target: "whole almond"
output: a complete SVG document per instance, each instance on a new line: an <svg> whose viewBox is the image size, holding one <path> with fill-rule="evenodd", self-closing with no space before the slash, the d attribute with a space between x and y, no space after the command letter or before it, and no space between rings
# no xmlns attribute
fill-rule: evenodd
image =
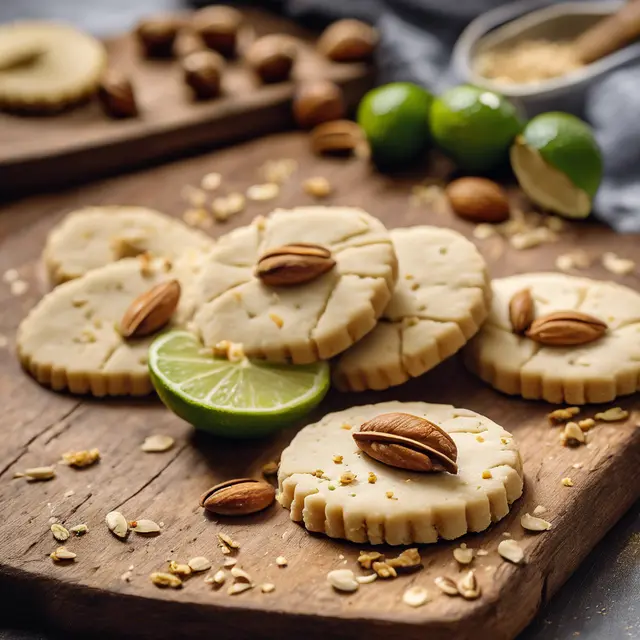
<svg viewBox="0 0 640 640"><path fill-rule="evenodd" d="M302 128L309 129L323 123L343 118L346 110L342 89L336 84L328 80L312 80L301 83L297 88L293 101L293 111L296 122Z"/></svg>
<svg viewBox="0 0 640 640"><path fill-rule="evenodd" d="M220 92L220 87L224 64L224 59L218 54L212 51L197 51L182 58L182 66L184 81L191 88L197 99L204 100L216 97Z"/></svg>
<svg viewBox="0 0 640 640"><path fill-rule="evenodd" d="M113 69L109 69L102 77L99 84L97 94L98 99L105 113L112 118L123 118L134 117L138 115L138 108L132 83L126 75Z"/></svg>
<svg viewBox="0 0 640 640"><path fill-rule="evenodd" d="M194 14L192 22L192 27L209 48L226 57L231 57L235 55L238 42L238 36L243 23L243 15L237 10L228 6L217 5L203 8Z"/></svg>
<svg viewBox="0 0 640 640"><path fill-rule="evenodd" d="M377 45L379 38L377 30L366 23L353 19L343 19L330 24L321 35L317 44L318 51L323 55L336 62L356 62L370 59Z"/></svg>
<svg viewBox="0 0 640 640"><path fill-rule="evenodd" d="M380 415L362 424L359 431L354 433L353 437L358 447L374 459L390 466L416 471L426 472L447 471L457 474L457 447L450 435L438 426L426 419L410 414L394 412Z"/></svg>
<svg viewBox="0 0 640 640"><path fill-rule="evenodd" d="M365 137L360 127L354 122L346 120L336 120L334 121L326 122L314 128L311 132L311 144L313 152L318 155L347 155L355 152L359 146L365 144Z"/></svg>
<svg viewBox="0 0 640 640"><path fill-rule="evenodd" d="M595 317L578 311L558 311L539 318L534 321L526 333L527 337L539 343L551 346L570 346L586 344L596 340L603 336L607 330L607 324Z"/></svg>
<svg viewBox="0 0 640 640"><path fill-rule="evenodd" d="M171 280L159 284L135 299L124 314L120 324L121 335L126 338L146 336L160 329L169 322L178 304L181 293L181 288L178 280Z"/></svg>
<svg viewBox="0 0 640 640"><path fill-rule="evenodd" d="M290 76L297 54L297 49L292 39L280 34L271 34L257 39L249 48L246 53L246 61L258 76L266 83L273 83L287 80Z"/></svg>
<svg viewBox="0 0 640 640"><path fill-rule="evenodd" d="M173 56L173 45L181 25L181 21L174 16L166 15L147 18L140 21L135 29L135 33L141 45L146 56L160 58Z"/></svg>
<svg viewBox="0 0 640 640"><path fill-rule="evenodd" d="M476 223L487 222L503 222L509 218L509 205L506 191L499 185L489 179L473 177L468 177L455 180L448 185L445 191L452 208L458 216Z"/></svg>
<svg viewBox="0 0 640 640"><path fill-rule="evenodd" d="M309 282L326 273L334 267L336 263L328 249L319 245L299 243L275 248L264 253L258 262L256 269L256 275L265 284L272 286L292 286Z"/></svg>
<svg viewBox="0 0 640 640"><path fill-rule="evenodd" d="M201 496L200 505L209 511L220 515L233 516L248 515L263 510L272 504L275 499L275 489L271 484L261 481L246 478L233 480L218 484L207 491Z"/></svg>
<svg viewBox="0 0 640 640"><path fill-rule="evenodd" d="M534 303L530 289L524 289L514 294L509 303L509 316L513 332L517 334L523 334L530 326L534 319Z"/></svg>
<svg viewBox="0 0 640 640"><path fill-rule="evenodd" d="M176 58L180 59L193 53L200 51L206 50L207 48L203 40L196 32L191 29L181 29L176 38L173 45L173 53Z"/></svg>

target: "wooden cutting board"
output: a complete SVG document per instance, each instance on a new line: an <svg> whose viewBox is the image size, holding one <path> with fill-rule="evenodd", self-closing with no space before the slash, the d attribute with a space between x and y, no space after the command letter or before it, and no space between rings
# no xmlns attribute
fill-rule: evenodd
<svg viewBox="0 0 640 640"><path fill-rule="evenodd" d="M106 41L110 65L129 74L136 89L141 113L137 118L113 120L106 117L95 100L58 115L42 117L25 117L0 112L0 194L23 194L115 173L153 161L157 161L286 128L292 123L291 106L295 83L303 79L327 78L342 86L348 108L353 109L372 82L372 68L364 63L340 64L329 61L315 51L315 34L282 17L256 9L245 9L244 14L250 27L244 44L253 37L273 33L286 33L294 37L298 45L298 55L291 82L262 85L252 72L238 60L228 63L223 77L221 97L208 101L195 101L181 77L180 65L177 61L148 60L141 57L134 36L128 34Z"/></svg>
<svg viewBox="0 0 640 640"><path fill-rule="evenodd" d="M54 195L30 198L4 208L0 214L0 274L14 267L31 288L22 297L11 296L8 284L0 283L0 332L9 338L8 348L0 350L0 381L2 444L0 451L0 587L5 611L20 611L60 630L112 637L140 637L309 638L471 640L513 638L560 586L588 552L639 495L640 436L637 395L616 404L636 410L628 422L599 426L589 433L589 444L573 450L559 446L557 429L549 428L545 416L551 406L502 396L467 373L456 356L423 377L382 393L344 394L332 391L312 418L353 405L397 399L434 401L464 406L489 416L515 434L523 455L526 478L525 494L513 507L512 513L485 533L467 536L461 541L421 547L425 568L411 575L364 585L354 594L338 595L325 583L327 571L342 567L354 568L360 546L307 533L277 504L257 516L237 519L208 517L197 505L200 492L225 478L259 476L261 465L277 457L296 429L262 442L221 441L198 433L164 409L156 399L99 401L56 394L41 388L21 371L12 352L16 325L42 293L38 260L47 232L68 210L87 204L141 204L179 215L183 209L178 191L215 167L224 174L224 189L241 190L258 181L257 168L269 159L297 157L300 167L275 201L250 204L245 212L213 230L219 234L275 207L312 203L299 187L303 177L325 175L337 189L328 202L363 206L392 227L431 223L470 233L472 226L453 217L445 208L410 205L411 179L391 179L374 173L363 160L317 159L310 154L305 134L291 133L269 137L234 148ZM495 276L533 270L553 270L555 256L580 247L596 257L608 249L627 257L637 255L638 236L618 236L602 225L572 224L557 243L518 253L494 238L478 242ZM216 545L216 533L225 531L241 544L237 561L258 583L273 582L277 590L267 595L257 589L235 596L213 591L196 575L179 591L163 591L150 584L149 573L166 568L166 560L206 555L217 565L224 559ZM451 550L461 542L490 553L473 561L484 595L473 603L439 594L432 581L437 575L459 575ZM52 482L30 484L11 476L27 467L55 463L64 451L99 447L103 462L80 472L60 465ZM111 536L104 523L104 515L115 508L131 519L146 517L163 523L162 533L154 539L133 534L123 543ZM78 561L68 566L54 565L48 556L57 546L49 530L53 518L69 526L87 522L90 533L68 542ZM519 523L522 514L543 505L554 528L538 535L524 533ZM506 534L521 542L528 562L521 567L500 559L495 549ZM176 448L161 454L144 454L139 447L146 435L163 432L176 438ZM420 609L411 609L400 601L405 588L415 585L427 586L433 600ZM597 278L612 277L597 264L585 273ZM616 279L637 289L638 275ZM275 565L280 554L289 560L286 569ZM572 477L572 488L560 484L563 477ZM130 582L120 579L132 566Z"/></svg>

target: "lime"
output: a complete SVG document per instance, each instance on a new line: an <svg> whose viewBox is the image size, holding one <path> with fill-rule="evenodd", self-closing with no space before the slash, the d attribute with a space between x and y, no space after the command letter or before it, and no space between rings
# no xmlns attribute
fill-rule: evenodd
<svg viewBox="0 0 640 640"><path fill-rule="evenodd" d="M433 95L423 88L408 82L396 82L381 86L370 91L364 96L358 108L357 119L367 138L371 148L373 161L380 166L389 167L395 165L404 165L419 157L426 150L430 139L428 119Z"/></svg>
<svg viewBox="0 0 640 640"><path fill-rule="evenodd" d="M511 164L521 187L531 200L546 209L571 218L584 218L590 214L593 198L601 182L603 168L601 152L589 126L577 117L563 112L548 112L533 118L518 137L511 150Z"/></svg>
<svg viewBox="0 0 640 640"><path fill-rule="evenodd" d="M440 148L456 162L460 168L467 171L486 172L496 168L507 161L509 148L515 137L522 129L522 123L514 106L502 95L470 85L462 85L450 89L434 100L430 114L430 125L433 138Z"/></svg>
<svg viewBox="0 0 640 640"><path fill-rule="evenodd" d="M248 438L264 436L294 422L314 408L324 397L330 386L329 363L319 362L308 365L294 365L267 363L245 359L231 361L208 354L196 336L188 332L177 330L160 335L151 345L149 351L149 368L152 382L160 398L169 409L199 429L223 436L235 438Z"/></svg>

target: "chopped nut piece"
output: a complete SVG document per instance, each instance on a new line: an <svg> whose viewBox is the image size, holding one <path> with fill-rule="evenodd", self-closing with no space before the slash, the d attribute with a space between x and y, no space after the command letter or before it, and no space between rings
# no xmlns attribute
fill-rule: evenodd
<svg viewBox="0 0 640 640"><path fill-rule="evenodd" d="M614 407L602 412L596 413L595 418L597 420L608 422L622 421L627 419L629 416L629 412L619 407Z"/></svg>
<svg viewBox="0 0 640 640"><path fill-rule="evenodd" d="M547 508L541 505L537 505L533 511L533 515L535 516L539 516L547 512Z"/></svg>
<svg viewBox="0 0 640 640"><path fill-rule="evenodd" d="M260 586L261 591L266 594L269 593L273 592L275 589L275 585L272 583L265 583Z"/></svg>
<svg viewBox="0 0 640 640"><path fill-rule="evenodd" d="M284 324L284 319L280 316L276 314L270 312L269 316L270 320L279 328L282 328Z"/></svg>
<svg viewBox="0 0 640 640"><path fill-rule="evenodd" d="M627 275L631 273L635 270L636 264L633 260L619 257L614 252L607 252L602 255L602 264L604 268L608 270L608 271L617 275Z"/></svg>
<svg viewBox="0 0 640 640"><path fill-rule="evenodd" d="M397 498L394 498L394 492L392 491L387 491L385 494L388 499L396 499L397 501Z"/></svg>
<svg viewBox="0 0 640 640"><path fill-rule="evenodd" d="M208 191L212 191L217 189L221 183L222 177L219 173L211 172L203 176L201 180L201 188Z"/></svg>
<svg viewBox="0 0 640 640"><path fill-rule="evenodd" d="M512 539L507 539L500 542L498 546L498 552L501 557L515 564L519 564L523 562L524 558L524 553L518 542Z"/></svg>
<svg viewBox="0 0 640 640"><path fill-rule="evenodd" d="M275 475L278 471L279 463L275 461L271 461L262 466L262 475L267 476Z"/></svg>
<svg viewBox="0 0 640 640"><path fill-rule="evenodd" d="M473 561L474 557L474 553L473 549L460 547L453 550L453 555L455 560L460 564L465 565L469 564Z"/></svg>
<svg viewBox="0 0 640 640"><path fill-rule="evenodd" d="M576 407L567 407L569 408L558 409L553 411L547 415L549 422L553 425L560 424L569 421L576 415L580 412L580 408Z"/></svg>
<svg viewBox="0 0 640 640"><path fill-rule="evenodd" d="M352 425L346 423L342 425L341 424L341 428L345 430L349 430L352 429Z"/></svg>
<svg viewBox="0 0 640 640"><path fill-rule="evenodd" d="M444 594L451 596L455 596L460 595L456 584L454 580L449 577L445 576L439 576L434 579L435 584Z"/></svg>
<svg viewBox="0 0 640 640"><path fill-rule="evenodd" d="M573 269L584 269L589 267L591 263L589 256L583 251L578 251L563 254L557 257L555 263L556 268L562 271L567 272ZM557 220L555 217L548 220Z"/></svg>
<svg viewBox="0 0 640 640"><path fill-rule="evenodd" d="M577 469L581 469L584 465L584 463L580 462L576 463L575 462L572 466L572 468Z"/></svg>
<svg viewBox="0 0 640 640"><path fill-rule="evenodd" d="M483 557L488 555L489 553L487 550L483 549L478 549L476 553L477 556L479 557Z"/></svg>
<svg viewBox="0 0 640 640"><path fill-rule="evenodd" d="M226 573L221 569L215 573L211 579L211 583L218 587L222 586L226 580Z"/></svg>
<svg viewBox="0 0 640 640"><path fill-rule="evenodd" d="M260 169L260 175L268 182L278 183L281 184L290 178L290 177L298 168L297 160L285 158L286 159L271 160L267 161Z"/></svg>
<svg viewBox="0 0 640 640"><path fill-rule="evenodd" d="M378 576L376 573L372 573L364 576L357 576L356 579L359 584L368 584L373 582L377 580Z"/></svg>
<svg viewBox="0 0 640 640"><path fill-rule="evenodd" d="M237 582L243 582L251 584L252 582L251 578L247 572L242 569L235 566L231 568L231 575L235 578Z"/></svg>
<svg viewBox="0 0 640 640"><path fill-rule="evenodd" d="M306 179L303 183L303 191L314 198L324 198L330 195L332 191L331 185L327 179L323 177L318 176Z"/></svg>
<svg viewBox="0 0 640 640"><path fill-rule="evenodd" d="M594 427L596 423L592 418L588 418L578 421L578 423L577 423L581 430L586 432L587 431Z"/></svg>
<svg viewBox="0 0 640 640"><path fill-rule="evenodd" d="M224 559L223 563L223 567L228 568L229 568L236 565L238 560L234 557L228 557Z"/></svg>
<svg viewBox="0 0 640 640"><path fill-rule="evenodd" d="M330 585L336 590L346 592L354 592L359 588L359 584L355 577L353 571L347 569L331 570L327 575L327 579Z"/></svg>
<svg viewBox="0 0 640 640"><path fill-rule="evenodd" d="M494 225L487 223L480 223L475 226L473 232L473 236L477 239L486 239L497 234L497 232Z"/></svg>
<svg viewBox="0 0 640 640"><path fill-rule="evenodd" d="M288 563L287 559L283 556L278 556L276 559L276 564L280 567L285 567L289 564Z"/></svg>
<svg viewBox="0 0 640 640"><path fill-rule="evenodd" d="M207 228L211 223L207 210L203 208L191 208L183 213L182 218L186 224L192 227L200 227Z"/></svg>
<svg viewBox="0 0 640 640"><path fill-rule="evenodd" d="M124 516L119 512L113 511L106 514L105 520L108 528L115 536L121 539L126 538L129 529L128 524Z"/></svg>
<svg viewBox="0 0 640 640"><path fill-rule="evenodd" d="M563 486L569 487L573 487L575 485L570 477L564 477L561 482Z"/></svg>
<svg viewBox="0 0 640 640"><path fill-rule="evenodd" d="M50 554L51 559L55 562L74 560L78 556L74 553L63 546L59 546L55 551Z"/></svg>
<svg viewBox="0 0 640 640"><path fill-rule="evenodd" d="M524 250L538 246L544 243L555 242L558 238L555 232L545 227L539 227L516 233L510 239L511 246L518 250Z"/></svg>
<svg viewBox="0 0 640 640"><path fill-rule="evenodd" d="M481 435L477 435L476 437L476 441L478 441L480 443L484 442L486 440Z"/></svg>
<svg viewBox="0 0 640 640"><path fill-rule="evenodd" d="M484 470L482 473L482 478L485 479L490 479L493 477L491 471L489 470Z"/></svg>
<svg viewBox="0 0 640 640"><path fill-rule="evenodd" d="M373 561L384 560L384 557L381 553L374 551L369 552L361 551L357 561L363 569L371 569Z"/></svg>
<svg viewBox="0 0 640 640"><path fill-rule="evenodd" d="M169 573L159 572L155 572L150 575L151 582L156 586L162 588L172 588L176 589L182 587L182 580L176 575Z"/></svg>
<svg viewBox="0 0 640 640"><path fill-rule="evenodd" d="M414 586L405 591L402 598L404 603L415 608L422 606L429 601L429 594L425 588L418 586Z"/></svg>
<svg viewBox="0 0 640 640"><path fill-rule="evenodd" d="M369 472L368 477L368 483L373 484L375 484L377 481L377 477L375 473L373 472Z"/></svg>
<svg viewBox="0 0 640 640"><path fill-rule="evenodd" d="M267 183L263 184L250 186L247 190L246 195L249 200L256 201L264 201L274 199L279 195L280 189L279 185L276 183Z"/></svg>
<svg viewBox="0 0 640 640"><path fill-rule="evenodd" d="M228 595L237 595L253 588L254 585L250 583L241 582L237 582L231 585L227 591Z"/></svg>
<svg viewBox="0 0 640 640"><path fill-rule="evenodd" d="M54 467L37 467L35 468L28 468L23 473L17 472L13 478L26 477L29 482L46 481L54 478L56 474Z"/></svg>
<svg viewBox="0 0 640 640"><path fill-rule="evenodd" d="M230 549L240 549L240 544L235 541L229 536L223 532L217 534L219 541Z"/></svg>
<svg viewBox="0 0 640 640"><path fill-rule="evenodd" d="M207 198L207 194L202 190L195 187L191 185L185 185L181 190L181 197L193 207L202 207L205 203Z"/></svg>
<svg viewBox="0 0 640 640"><path fill-rule="evenodd" d="M123 573L120 577L120 579L124 582L130 582L132 577L133 577L133 573L131 569L129 569Z"/></svg>
<svg viewBox="0 0 640 640"><path fill-rule="evenodd" d="M168 451L170 449L174 446L175 442L174 438L166 435L158 434L153 434L153 435L146 437L141 446L142 451L150 453L156 453Z"/></svg>
<svg viewBox="0 0 640 640"><path fill-rule="evenodd" d="M373 562L372 567L373 571L381 578L388 579L397 577L397 573L395 568L387 563L388 562Z"/></svg>
<svg viewBox="0 0 640 640"><path fill-rule="evenodd" d="M410 548L402 552L395 558L390 559L386 561L387 565L396 569L413 569L421 566L421 557L417 548Z"/></svg>
<svg viewBox="0 0 640 640"><path fill-rule="evenodd" d="M314 476L318 478L322 478L324 475L324 471L320 469L317 469L313 474Z"/></svg>
<svg viewBox="0 0 640 640"><path fill-rule="evenodd" d="M474 571L470 569L457 583L457 588L460 595L466 599L475 599L479 597L481 593L481 590L476 578Z"/></svg>
<svg viewBox="0 0 640 640"><path fill-rule="evenodd" d="M191 568L188 564L180 563L176 562L174 559L169 562L169 572L172 574L182 576L189 576L192 572Z"/></svg>
<svg viewBox="0 0 640 640"><path fill-rule="evenodd" d="M245 208L245 197L239 193L232 193L225 197L214 198L211 207L215 218L220 221L224 221L233 215L240 213Z"/></svg>
<svg viewBox="0 0 640 640"><path fill-rule="evenodd" d="M585 443L586 439L584 433L577 423L573 422L567 422L560 437L562 445L574 447Z"/></svg>
<svg viewBox="0 0 640 640"><path fill-rule="evenodd" d="M352 484L355 480L357 475L351 472L345 472L340 476L339 481L341 485L347 485Z"/></svg>
<svg viewBox="0 0 640 640"><path fill-rule="evenodd" d="M62 456L64 463L70 466L78 468L83 468L91 465L100 460L100 451L96 448L92 448L94 449L63 453Z"/></svg>
<svg viewBox="0 0 640 640"><path fill-rule="evenodd" d="M70 537L70 533L65 527L57 523L51 524L51 531L55 539L62 542L66 541Z"/></svg>
<svg viewBox="0 0 640 640"><path fill-rule="evenodd" d="M343 456L341 455L334 455L333 458L333 462L336 464L341 464L343 461Z"/></svg>
<svg viewBox="0 0 640 640"><path fill-rule="evenodd" d="M69 529L69 533L73 533L77 536L81 536L87 533L88 531L88 527L86 524L82 523L74 526Z"/></svg>
<svg viewBox="0 0 640 640"><path fill-rule="evenodd" d="M521 525L525 530L537 532L549 530L552 526L551 523L543 519L533 516L526 512L521 518Z"/></svg>
<svg viewBox="0 0 640 640"><path fill-rule="evenodd" d="M147 519L141 519L139 520L129 521L128 525L130 529L140 534L159 533L160 531L160 526L155 522L151 520Z"/></svg>

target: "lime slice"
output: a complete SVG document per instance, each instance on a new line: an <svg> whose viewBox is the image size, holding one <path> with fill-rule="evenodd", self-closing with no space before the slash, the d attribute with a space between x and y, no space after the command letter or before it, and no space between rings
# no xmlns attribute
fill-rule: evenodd
<svg viewBox="0 0 640 640"><path fill-rule="evenodd" d="M264 436L294 422L312 410L323 398L329 389L330 379L328 362L319 362L308 365L291 365L259 362L246 359L234 362L207 354L196 336L185 331L172 331L159 336L149 348L149 368L152 381L160 398L169 409L197 428L219 435L234 438L248 438Z"/></svg>
<svg viewBox="0 0 640 640"><path fill-rule="evenodd" d="M499 167L508 161L508 151L515 137L522 130L522 123L514 106L503 95L471 85L462 85L450 89L434 100L430 114L430 125L433 138L440 148L456 162L462 170L478 172L488 172Z"/></svg>
<svg viewBox="0 0 640 640"><path fill-rule="evenodd" d="M366 136L371 148L373 161L380 166L387 168L397 165L404 165L417 158L425 151L430 141L429 126L429 112L433 98L432 94L420 86L407 82L395 82L378 87L368 92L359 105L357 119Z"/></svg>
<svg viewBox="0 0 640 640"><path fill-rule="evenodd" d="M570 218L584 218L590 214L593 198L601 182L603 168L601 152L589 126L581 120L569 114L560 112L549 112L533 118L511 148L511 164L520 185L531 200L546 209Z"/></svg>

